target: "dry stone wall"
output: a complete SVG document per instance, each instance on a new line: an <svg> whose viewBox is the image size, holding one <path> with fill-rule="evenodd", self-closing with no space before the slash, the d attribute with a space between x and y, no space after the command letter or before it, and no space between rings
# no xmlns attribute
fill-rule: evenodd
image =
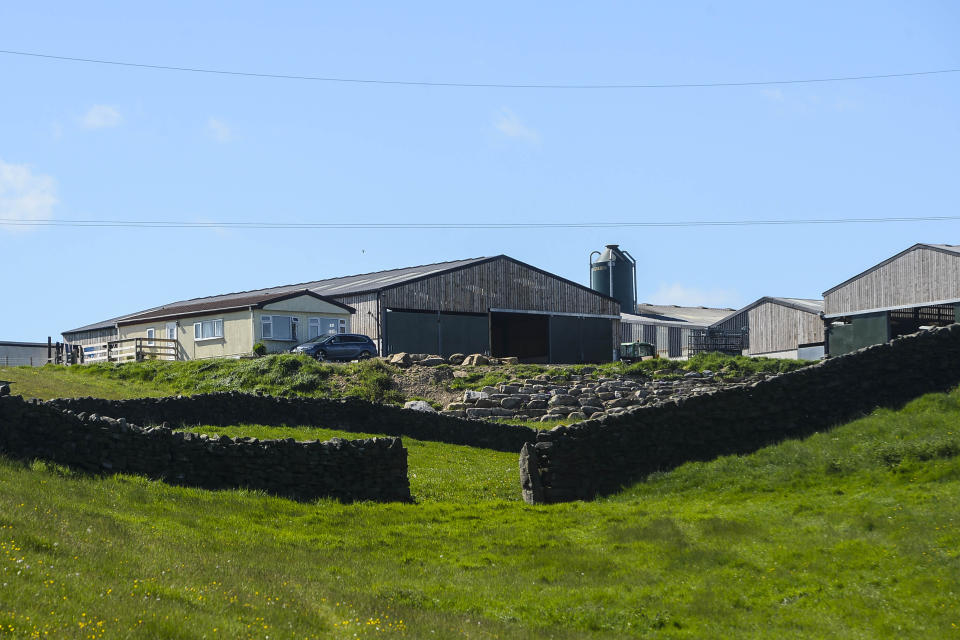
<svg viewBox="0 0 960 640"><path fill-rule="evenodd" d="M668 469L689 461L708 460L721 455L746 453L787 438L802 437L855 418L881 406L898 406L924 393L947 390L960 383L960 325L926 331L829 359L806 368L741 387L715 391L636 408L539 433L535 444L525 444L519 457L523 497L529 503L549 503L586 499L617 491L655 471Z"/></svg>
<svg viewBox="0 0 960 640"><path fill-rule="evenodd" d="M342 500L411 501L407 471L407 452L399 438L377 438L361 440L334 439L328 442L218 437L172 431L169 426L143 427L130 423L126 419L62 410L53 403L44 404L25 401L19 396L0 397L0 453L23 460L44 459L92 473L126 472L144 475L170 483L212 489L249 488L299 500L333 497Z"/></svg>
<svg viewBox="0 0 960 640"><path fill-rule="evenodd" d="M138 424L151 425L166 422L176 426L209 425L219 426L246 423L295 426L306 425L357 432L375 433L493 449L515 453L526 443L535 441L536 431L527 427L472 420L372 403L356 399L288 398L233 392L124 400L107 400L95 398L56 399L46 402L49 406L71 411L123 417Z"/></svg>

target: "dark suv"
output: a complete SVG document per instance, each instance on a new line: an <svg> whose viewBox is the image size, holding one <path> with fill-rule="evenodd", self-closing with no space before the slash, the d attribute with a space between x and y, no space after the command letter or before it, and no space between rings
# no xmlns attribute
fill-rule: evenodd
<svg viewBox="0 0 960 640"><path fill-rule="evenodd" d="M368 336L357 334L339 334L335 335L319 336L295 347L291 350L293 353L309 355L319 360L341 360L366 359L377 355L378 351L374 342Z"/></svg>

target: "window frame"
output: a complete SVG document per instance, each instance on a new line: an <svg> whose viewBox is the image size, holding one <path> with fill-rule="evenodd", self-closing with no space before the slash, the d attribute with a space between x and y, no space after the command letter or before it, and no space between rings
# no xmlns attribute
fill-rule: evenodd
<svg viewBox="0 0 960 640"><path fill-rule="evenodd" d="M223 318L197 321L193 323L194 329L194 342L200 342L218 340L223 340ZM203 325L209 323L211 330L211 335L203 338Z"/></svg>

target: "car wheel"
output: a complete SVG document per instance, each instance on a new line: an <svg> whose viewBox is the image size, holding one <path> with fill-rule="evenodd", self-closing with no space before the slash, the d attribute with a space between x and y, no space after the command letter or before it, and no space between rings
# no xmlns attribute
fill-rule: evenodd
<svg viewBox="0 0 960 640"><path fill-rule="evenodd" d="M368 351L364 351L359 354L358 359L361 360L365 360L371 358L372 354Z"/></svg>
<svg viewBox="0 0 960 640"><path fill-rule="evenodd" d="M319 350L315 355L316 360L321 362L327 360L327 355L325 351L321 350Z"/></svg>

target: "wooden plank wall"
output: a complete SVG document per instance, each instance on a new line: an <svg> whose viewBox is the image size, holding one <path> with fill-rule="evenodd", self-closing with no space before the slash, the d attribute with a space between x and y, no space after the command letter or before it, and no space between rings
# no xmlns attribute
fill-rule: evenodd
<svg viewBox="0 0 960 640"><path fill-rule="evenodd" d="M375 340L379 339L377 315L377 293L372 293L365 294L331 297L342 303L355 308L356 312L351 315L349 332L366 335Z"/></svg>
<svg viewBox="0 0 960 640"><path fill-rule="evenodd" d="M67 336L63 336L65 341L72 345L94 345L118 339L118 330L111 326L110 328L71 333Z"/></svg>
<svg viewBox="0 0 960 640"><path fill-rule="evenodd" d="M824 342L823 323L818 314L813 314L772 302L764 302L749 310L750 343L748 355L756 355L767 353L794 350L801 344Z"/></svg>
<svg viewBox="0 0 960 640"><path fill-rule="evenodd" d="M921 306L935 301L960 299L960 255L953 255L922 247L918 247L893 261L825 295L825 313L829 315L902 306Z"/></svg>
<svg viewBox="0 0 960 640"><path fill-rule="evenodd" d="M601 315L620 315L619 303L551 276L502 258L492 261L383 291L385 307L401 309L485 313L491 308Z"/></svg>

